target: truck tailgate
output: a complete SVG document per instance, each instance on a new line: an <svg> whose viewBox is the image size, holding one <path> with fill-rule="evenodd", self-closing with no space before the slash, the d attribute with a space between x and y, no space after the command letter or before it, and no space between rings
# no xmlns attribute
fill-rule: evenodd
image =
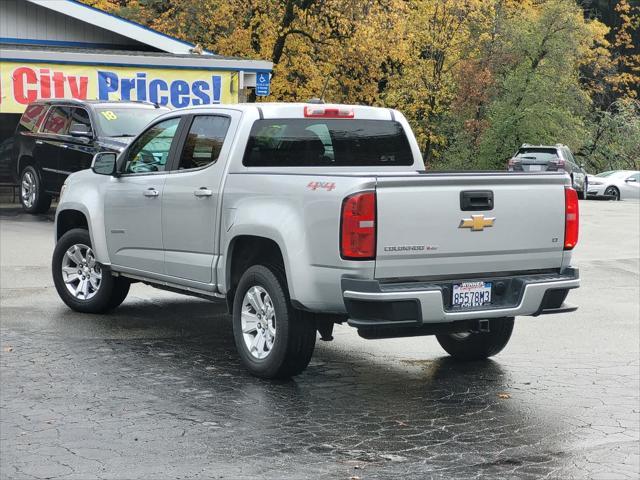
<svg viewBox="0 0 640 480"><path fill-rule="evenodd" d="M435 173L410 176L378 176L376 185L377 203L377 237L375 277L380 279L433 277L457 275L461 277L497 273L560 268L563 255L565 205L564 190L568 177L560 173L530 174L496 173L442 174ZM493 207L482 206L484 196L492 196ZM470 192L463 195L476 207L463 204L461 192ZM479 210L463 210L463 208L482 208Z"/></svg>

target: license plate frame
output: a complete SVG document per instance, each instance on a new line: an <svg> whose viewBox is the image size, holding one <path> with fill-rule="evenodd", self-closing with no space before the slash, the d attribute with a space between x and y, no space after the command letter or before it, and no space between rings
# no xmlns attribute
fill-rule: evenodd
<svg viewBox="0 0 640 480"><path fill-rule="evenodd" d="M480 308L491 304L492 298L492 282L478 281L472 282L463 282L452 285L451 307L457 309L469 309Z"/></svg>

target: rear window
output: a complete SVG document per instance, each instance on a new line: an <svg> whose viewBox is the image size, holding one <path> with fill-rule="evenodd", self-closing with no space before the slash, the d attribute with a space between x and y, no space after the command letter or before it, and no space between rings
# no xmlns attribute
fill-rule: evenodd
<svg viewBox="0 0 640 480"><path fill-rule="evenodd" d="M401 125L396 121L376 120L311 119L276 119L274 120L258 120L253 125L243 161L243 165L256 167L271 166L378 166L413 165L413 158L409 143Z"/></svg>
<svg viewBox="0 0 640 480"><path fill-rule="evenodd" d="M18 132L27 131L36 132L41 124L48 107L46 104L30 104L20 118L18 128Z"/></svg>
<svg viewBox="0 0 640 480"><path fill-rule="evenodd" d="M552 148L522 148L517 152L516 158L521 158L525 159L550 161L557 160L559 157L556 149Z"/></svg>

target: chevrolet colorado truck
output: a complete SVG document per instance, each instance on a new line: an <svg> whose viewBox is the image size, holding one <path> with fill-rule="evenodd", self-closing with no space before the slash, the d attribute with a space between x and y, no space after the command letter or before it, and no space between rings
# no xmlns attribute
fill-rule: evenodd
<svg viewBox="0 0 640 480"><path fill-rule="evenodd" d="M334 323L347 323L366 339L434 335L449 354L461 360L483 359L498 353L510 339L515 316L532 316L576 310L564 301L570 289L579 287L578 270L571 266L571 253L578 239L578 199L566 172L479 172L427 173L416 140L403 114L391 109L338 104L262 104L196 107L167 113L154 120L122 153L98 152L90 169L72 174L65 182L56 214L56 245L52 261L53 282L62 300L77 312L104 313L123 303L132 282L142 282L163 289L225 302L232 315L233 333L240 359L253 375L270 378L298 375L310 362L318 332L323 340L331 340Z"/></svg>

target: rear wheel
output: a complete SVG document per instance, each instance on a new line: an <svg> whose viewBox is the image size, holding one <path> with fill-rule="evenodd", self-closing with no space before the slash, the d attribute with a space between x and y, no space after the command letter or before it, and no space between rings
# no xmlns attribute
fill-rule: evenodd
<svg viewBox="0 0 640 480"><path fill-rule="evenodd" d="M605 189L604 195L616 201L620 201L620 192L618 188L614 186L610 186Z"/></svg>
<svg viewBox="0 0 640 480"><path fill-rule="evenodd" d="M120 305L125 299L129 291L130 283L128 279L121 277L114 277L97 262L91 246L91 239L88 231L84 229L73 229L64 234L56 244L52 260L52 272L55 287L61 299L73 310L86 313L104 313Z"/></svg>
<svg viewBox="0 0 640 480"><path fill-rule="evenodd" d="M40 175L34 167L28 166L22 171L20 189L20 200L24 210L32 214L43 213L49 210L52 199L51 195L45 192L42 184Z"/></svg>
<svg viewBox="0 0 640 480"><path fill-rule="evenodd" d="M509 340L512 333L514 322L514 317L498 318L489 320L489 332L479 332L473 331L442 335L437 335L436 338L445 351L456 359L465 361L485 359L497 354L505 347Z"/></svg>
<svg viewBox="0 0 640 480"><path fill-rule="evenodd" d="M307 367L315 347L316 331L315 323L310 316L292 307L288 295L286 281L282 272L277 267L257 265L248 268L242 276L235 293L233 309L233 328L235 343L243 364L253 375L264 378L288 378L301 372Z"/></svg>
<svg viewBox="0 0 640 480"><path fill-rule="evenodd" d="M585 176L583 183L583 185L582 190L577 192L578 196L578 198L583 200L587 198L588 186L588 181L586 177Z"/></svg>

